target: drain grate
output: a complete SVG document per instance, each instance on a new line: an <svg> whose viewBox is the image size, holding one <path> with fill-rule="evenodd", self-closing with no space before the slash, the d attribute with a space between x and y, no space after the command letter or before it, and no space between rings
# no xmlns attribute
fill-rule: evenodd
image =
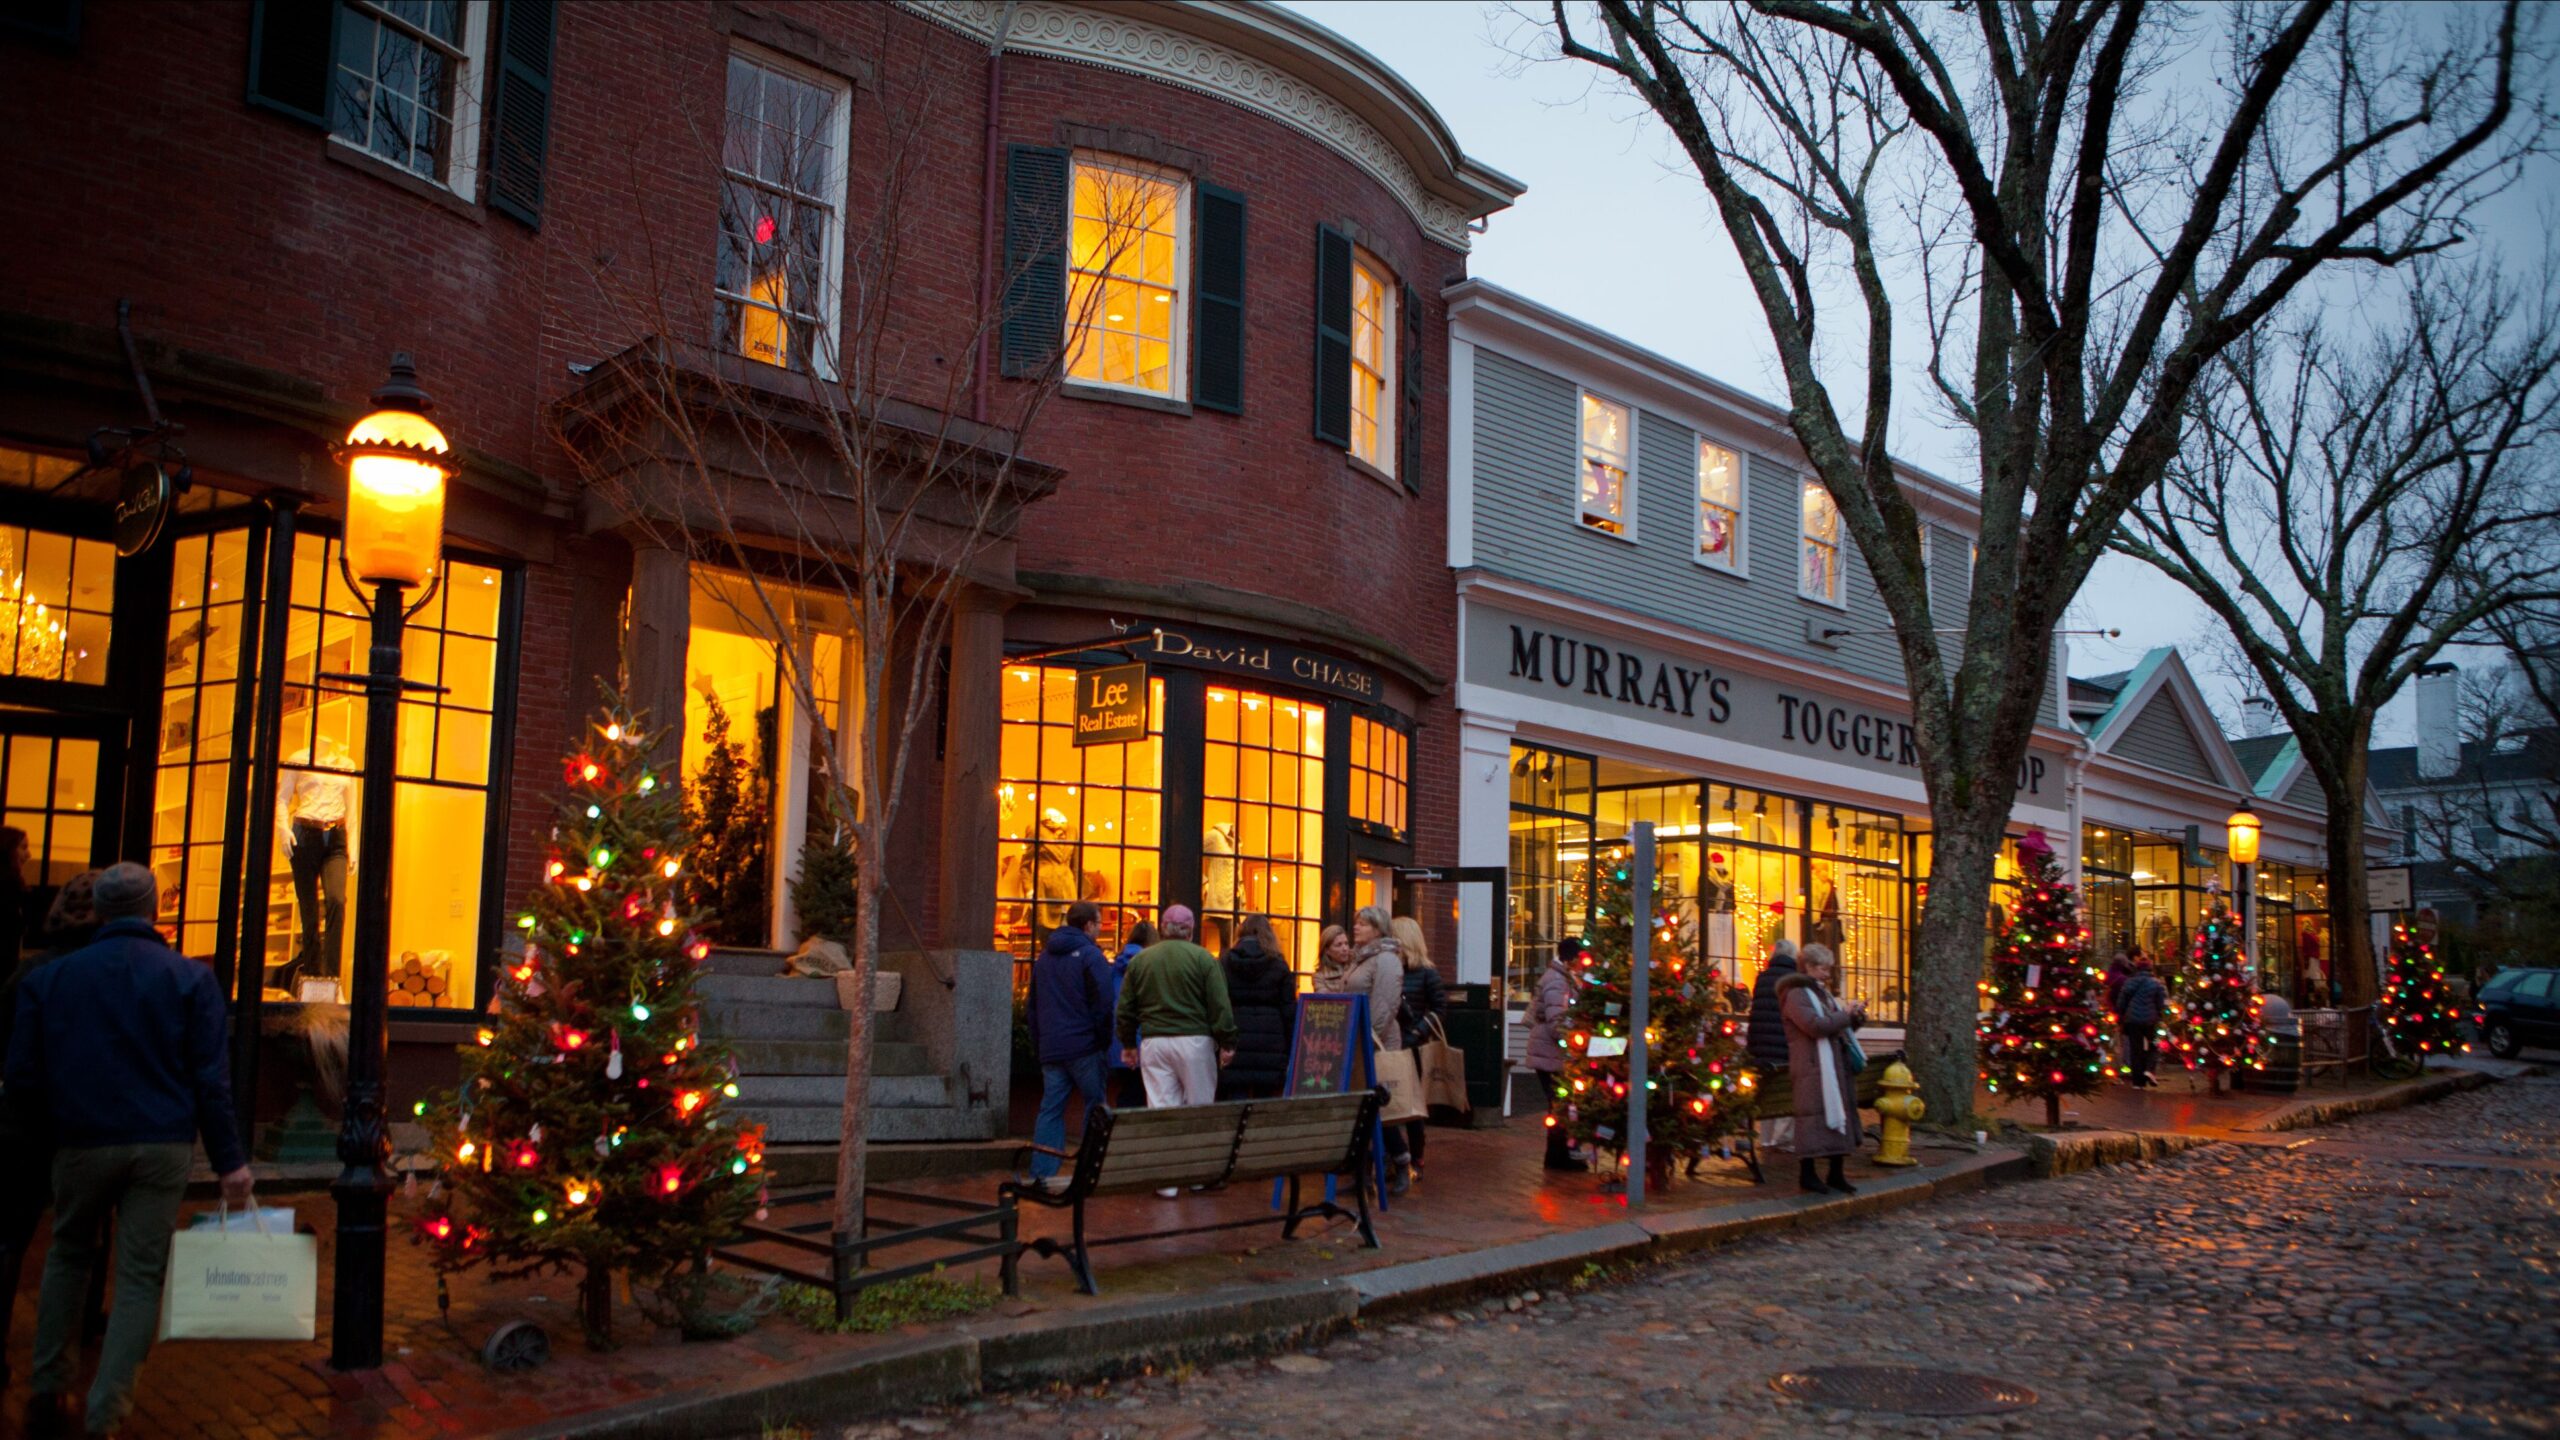
<svg viewBox="0 0 2560 1440"><path fill-rule="evenodd" d="M1985 1236L2007 1240L2055 1239L2079 1236L2086 1233L2085 1227L2062 1222L1980 1220L1949 1223L1941 1227L1951 1232Z"/></svg>
<svg viewBox="0 0 2560 1440"><path fill-rule="evenodd" d="M1807 1404L1861 1411L1940 1417L1992 1414L2027 1408L2037 1403L2037 1396L2025 1387L1991 1377L1902 1366L1838 1366L1783 1373L1772 1378L1772 1388L1780 1394Z"/></svg>

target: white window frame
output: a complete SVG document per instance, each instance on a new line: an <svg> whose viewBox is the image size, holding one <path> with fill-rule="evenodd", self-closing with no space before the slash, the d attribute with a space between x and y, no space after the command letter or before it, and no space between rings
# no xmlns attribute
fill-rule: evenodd
<svg viewBox="0 0 2560 1440"><path fill-rule="evenodd" d="M1190 175L1129 157L1097 151L1078 150L1071 152L1067 191L1067 237L1064 332L1061 344L1066 385L1079 389L1107 391L1187 403L1189 312L1194 299L1190 255L1193 238L1193 189ZM1082 273L1075 264L1073 233L1077 172L1087 169L1107 170L1174 185L1173 213L1175 245L1170 304L1168 387L1162 391L1140 384L1079 377L1071 373L1080 322L1075 310L1076 277Z"/></svg>
<svg viewBox="0 0 2560 1440"><path fill-rule="evenodd" d="M1703 550L1708 502L1702 494L1694 496L1694 526L1692 558L1701 568L1742 578L1748 577L1747 539L1749 527L1749 480L1746 460L1740 450L1717 442L1703 433L1696 435L1696 481L1703 487L1709 451L1719 452L1730 459L1734 476L1734 503L1731 507L1733 529L1723 559L1710 558Z"/></svg>
<svg viewBox="0 0 2560 1440"><path fill-rule="evenodd" d="M446 190L465 201L475 200L481 135L481 93L486 86L491 0L464 0L460 47L453 47L368 0L339 0L340 7L446 55L453 67L453 108L443 176L429 175L375 154L368 146L342 136L335 130L338 95L347 73L333 50L329 58L328 114L329 143L378 164Z"/></svg>
<svg viewBox="0 0 2560 1440"><path fill-rule="evenodd" d="M1840 516L1836 501L1817 477L1800 477L1796 509L1799 537L1794 560L1799 597L1839 609L1847 609L1846 563L1849 545L1845 530L1845 519ZM1806 546L1812 542L1829 545L1833 553L1831 569L1836 593L1827 595L1806 587L1804 559ZM1807 525L1804 501L1808 493L1819 493L1832 512L1835 529L1833 539L1818 542Z"/></svg>
<svg viewBox="0 0 2560 1440"><path fill-rule="evenodd" d="M1575 529L1635 544L1637 538L1637 410L1631 403L1616 401L1585 386L1578 386L1573 419L1574 441L1570 491ZM1611 515L1608 511L1585 506L1581 489L1590 448L1584 422L1585 406L1591 401L1623 411L1626 421L1619 514Z"/></svg>
<svg viewBox="0 0 2560 1440"><path fill-rule="evenodd" d="M823 380L835 380L842 306L842 268L845 237L850 113L853 99L851 81L750 42L733 41L722 67L723 80L720 182L724 188L730 181L828 208L831 218L823 267L822 292L813 308L819 319L815 354L810 357L809 373ZM825 195L805 195L729 168L727 161L728 96L726 90L727 58L743 58L753 65L832 91L835 96L828 139L833 155ZM723 302L761 309L766 307L751 298L721 290L717 272L719 238L715 226L712 286L716 307ZM760 364L770 364L741 352L739 357ZM790 316L783 317L787 337ZM793 370L789 364L773 368Z"/></svg>
<svg viewBox="0 0 2560 1440"><path fill-rule="evenodd" d="M1380 301L1382 368L1377 372L1376 457L1359 454L1355 443L1346 445L1346 454L1391 479L1396 477L1398 453L1396 425L1401 398L1398 383L1400 326L1402 321L1398 283L1392 271L1376 255L1355 246L1353 250L1354 286L1352 366L1353 376L1353 438L1358 435L1359 391L1364 372L1357 359L1360 321L1357 302L1357 279L1365 274L1379 291Z"/></svg>

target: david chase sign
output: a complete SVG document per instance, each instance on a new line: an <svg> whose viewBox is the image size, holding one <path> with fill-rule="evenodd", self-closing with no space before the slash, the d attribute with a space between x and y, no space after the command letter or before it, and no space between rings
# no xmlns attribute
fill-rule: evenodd
<svg viewBox="0 0 2560 1440"><path fill-rule="evenodd" d="M1623 713L1770 750L1790 750L1871 770L1917 773L1917 740L1909 715L1848 701L1705 662L1587 636L1480 607L1470 607L1465 676L1472 683L1608 713ZM2041 797L2047 783L2059 783L2059 761L2034 753L2021 766L2016 788L2021 796Z"/></svg>

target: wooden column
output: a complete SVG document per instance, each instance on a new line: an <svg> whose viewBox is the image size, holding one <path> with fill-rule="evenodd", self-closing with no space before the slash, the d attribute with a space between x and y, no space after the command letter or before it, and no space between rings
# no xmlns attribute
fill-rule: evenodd
<svg viewBox="0 0 2560 1440"><path fill-rule="evenodd" d="M1005 601L1000 596L971 588L957 601L952 615L942 798L940 893L941 944L953 949L990 949L994 945L995 891L999 818L997 804Z"/></svg>
<svg viewBox="0 0 2560 1440"><path fill-rule="evenodd" d="M686 557L678 551L635 541L627 623L623 641L623 661L630 702L673 748L669 754L679 753L685 714L685 672L690 622L689 568Z"/></svg>

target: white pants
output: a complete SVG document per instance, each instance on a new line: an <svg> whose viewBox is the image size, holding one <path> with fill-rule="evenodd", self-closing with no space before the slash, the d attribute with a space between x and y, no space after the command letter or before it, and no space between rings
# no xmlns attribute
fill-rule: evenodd
<svg viewBox="0 0 2560 1440"><path fill-rule="evenodd" d="M1795 1123L1792 1117L1759 1121L1758 1143L1764 1147L1790 1148L1794 1140Z"/></svg>
<svg viewBox="0 0 2560 1440"><path fill-rule="evenodd" d="M1150 1109L1214 1103L1219 1069L1215 1042L1210 1036L1143 1037L1140 1048L1140 1069Z"/></svg>

